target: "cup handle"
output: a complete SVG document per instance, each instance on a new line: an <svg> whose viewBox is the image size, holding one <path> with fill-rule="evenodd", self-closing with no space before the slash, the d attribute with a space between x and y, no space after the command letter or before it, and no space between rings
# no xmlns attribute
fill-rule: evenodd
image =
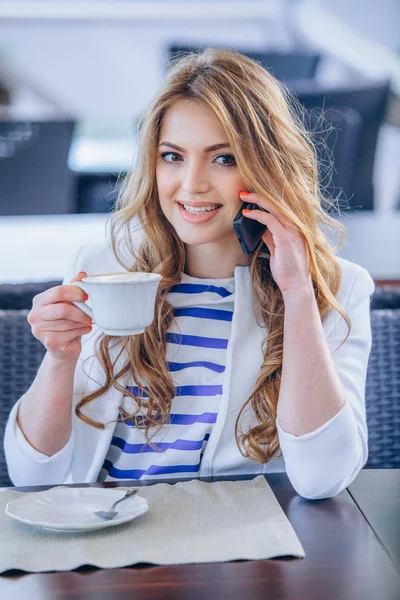
<svg viewBox="0 0 400 600"><path fill-rule="evenodd" d="M71 302L76 306L93 319L93 312L91 308L84 302ZM74 285L80 288L85 292L87 293L87 289L84 283L80 281L71 282L71 285Z"/></svg>

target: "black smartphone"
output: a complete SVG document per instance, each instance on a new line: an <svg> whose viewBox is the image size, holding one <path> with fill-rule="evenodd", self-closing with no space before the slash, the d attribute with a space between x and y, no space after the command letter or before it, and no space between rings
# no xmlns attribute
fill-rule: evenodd
<svg viewBox="0 0 400 600"><path fill-rule="evenodd" d="M242 209L258 210L267 211L254 203L243 202L241 207L233 220L233 226L244 254L249 254L253 253L267 228L266 226L253 219L246 218L246 216L242 214Z"/></svg>

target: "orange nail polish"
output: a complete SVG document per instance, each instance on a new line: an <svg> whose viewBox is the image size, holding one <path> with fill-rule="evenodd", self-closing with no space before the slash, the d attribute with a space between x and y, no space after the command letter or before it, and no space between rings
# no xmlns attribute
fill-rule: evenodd
<svg viewBox="0 0 400 600"><path fill-rule="evenodd" d="M250 192L246 191L240 191L240 195L242 196L246 196L250 194Z"/></svg>
<svg viewBox="0 0 400 600"><path fill-rule="evenodd" d="M243 208L242 213L247 214L247 213L251 213L252 211L248 209L244 209Z"/></svg>
<svg viewBox="0 0 400 600"><path fill-rule="evenodd" d="M89 297L88 294L85 293L84 299L85 301L88 300Z"/></svg>

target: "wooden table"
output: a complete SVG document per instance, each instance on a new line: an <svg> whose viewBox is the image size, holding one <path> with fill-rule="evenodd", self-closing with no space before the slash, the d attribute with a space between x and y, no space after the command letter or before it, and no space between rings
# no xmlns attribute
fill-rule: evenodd
<svg viewBox="0 0 400 600"><path fill-rule="evenodd" d="M349 492L396 566L400 571L400 470L363 470L349 488Z"/></svg>
<svg viewBox="0 0 400 600"><path fill-rule="evenodd" d="M296 494L285 474L269 474L267 479L302 543L306 553L306 559L285 558L260 561L240 561L165 567L142 564L129 568L102 570L86 567L64 573L24 574L13 572L0 577L0 597L9 600L51 600L68 599L122 600L134 598L140 600L198 600L202 599L256 600L279 599L312 600L398 600L400 596L400 566L394 564L384 536L379 536L374 529L380 521L377 513L369 522L358 505L373 507L371 489L379 487L380 499L386 500L394 481L399 486L400 471L365 472L360 486L356 481L350 492L346 490L334 498L320 501L307 501ZM392 513L386 517L394 519L398 508L388 502L386 508ZM117 484L93 484L113 488ZM18 488L26 491L39 488ZM150 482L138 482L146 486Z"/></svg>

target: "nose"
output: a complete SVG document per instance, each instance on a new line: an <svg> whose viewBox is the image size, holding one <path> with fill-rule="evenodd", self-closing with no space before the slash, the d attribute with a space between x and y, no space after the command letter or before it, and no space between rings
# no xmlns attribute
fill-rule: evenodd
<svg viewBox="0 0 400 600"><path fill-rule="evenodd" d="M187 163L187 166L183 172L183 178L181 186L183 191L189 194L193 194L204 193L208 192L210 188L210 184L207 176L206 169L204 169L202 165L196 162L192 161L191 164Z"/></svg>

